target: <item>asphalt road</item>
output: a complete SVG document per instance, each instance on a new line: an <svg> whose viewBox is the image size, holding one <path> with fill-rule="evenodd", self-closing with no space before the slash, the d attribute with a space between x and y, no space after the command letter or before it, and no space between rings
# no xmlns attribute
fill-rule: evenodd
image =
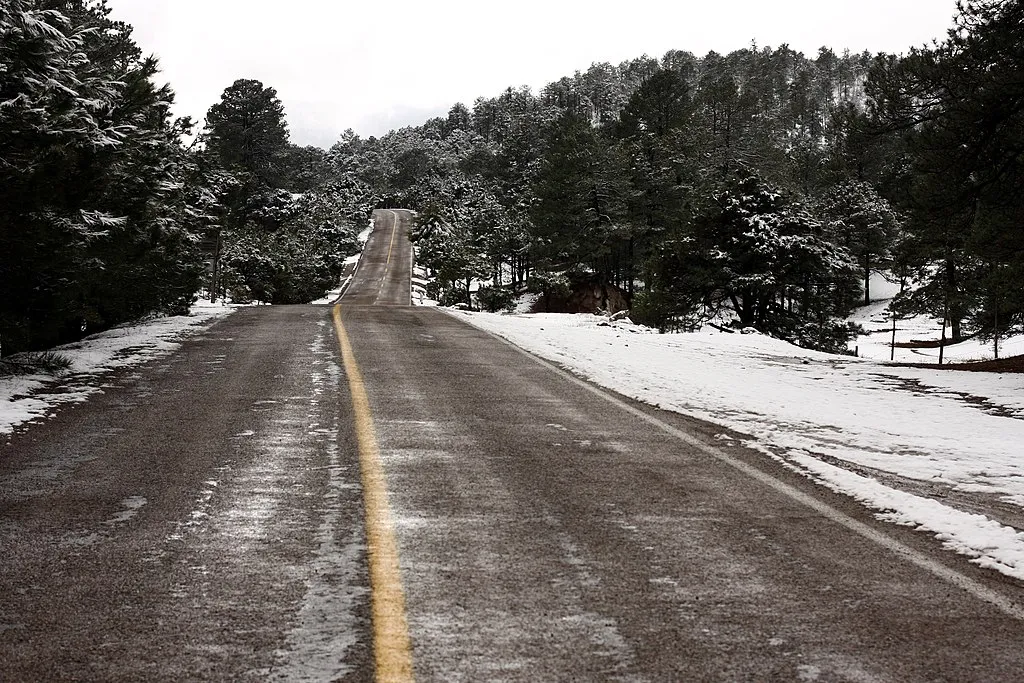
<svg viewBox="0 0 1024 683"><path fill-rule="evenodd" d="M381 211L359 268L338 307L243 308L170 357L118 376L104 394L16 435L0 452L0 680L367 680L406 667L421 681L1024 681L1024 586L964 561L924 534L874 521L870 513L721 438L722 430L607 395L435 309L409 307L408 213Z"/></svg>

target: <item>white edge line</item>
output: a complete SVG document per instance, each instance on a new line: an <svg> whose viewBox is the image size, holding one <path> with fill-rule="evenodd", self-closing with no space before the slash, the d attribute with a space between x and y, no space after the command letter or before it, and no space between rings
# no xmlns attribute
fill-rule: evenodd
<svg viewBox="0 0 1024 683"><path fill-rule="evenodd" d="M413 306L413 279L415 272L415 246L411 244L411 238L410 241L409 274L409 305ZM410 214L410 220L412 217Z"/></svg>
<svg viewBox="0 0 1024 683"><path fill-rule="evenodd" d="M930 558L918 551L814 497L735 457L704 443L683 431L633 406L558 366L516 345L508 339L473 324L470 318L439 309L454 319L459 320L496 339L554 373L711 457L729 466L820 514L831 521L838 524L957 587L978 599L991 604L1010 617L1024 621L1024 607L1002 594L961 573Z"/></svg>
<svg viewBox="0 0 1024 683"><path fill-rule="evenodd" d="M415 252L411 245L410 247L409 268L409 282L408 303L409 307L413 305L412 292L412 280L414 272L414 264ZM399 221L397 210L389 209L393 215L395 222L395 228L397 228ZM405 208L400 210L408 212Z"/></svg>

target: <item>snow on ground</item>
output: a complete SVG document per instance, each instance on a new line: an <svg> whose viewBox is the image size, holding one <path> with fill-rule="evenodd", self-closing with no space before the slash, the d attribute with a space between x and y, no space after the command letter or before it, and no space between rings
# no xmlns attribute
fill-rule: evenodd
<svg viewBox="0 0 1024 683"><path fill-rule="evenodd" d="M170 316L121 326L87 337L81 341L57 347L52 350L71 359L72 364L67 373L59 378L40 375L13 377L0 377L0 435L10 433L20 425L44 418L64 404L84 402L91 395L103 390L98 379L118 368L133 366L170 353L179 347L183 339L207 329L212 323L234 311L236 307L201 301L193 306L188 316Z"/></svg>
<svg viewBox="0 0 1024 683"><path fill-rule="evenodd" d="M413 268L411 283L411 299L413 305L422 306L437 306L438 302L428 297L426 288L431 279L425 267L417 264Z"/></svg>
<svg viewBox="0 0 1024 683"><path fill-rule="evenodd" d="M858 337L849 344L851 351L856 349L860 357L890 361L893 320L888 308L890 301L899 291L899 285L886 279L882 273L873 273L871 277L871 289L872 303L856 310L849 320L862 326L867 333ZM935 340L941 339L941 320L923 316L896 320L896 343ZM993 359L994 355L993 342L981 342L973 339L947 346L942 354L944 362L954 363ZM939 348L896 348L894 361L902 363L938 363ZM1024 335L999 341L999 357L1005 357L1024 354Z"/></svg>
<svg viewBox="0 0 1024 683"><path fill-rule="evenodd" d="M831 488L850 495L880 511L880 518L934 532L947 546L972 557L975 562L1024 580L1024 533L981 515L967 513L923 494L950 492L987 493L1024 508L1024 375L976 373L903 368L874 361L808 351L763 335L708 332L660 335L646 328L590 315L505 315L451 311L455 315L612 390L654 405L722 425L753 437L748 443Z"/></svg>
<svg viewBox="0 0 1024 683"><path fill-rule="evenodd" d="M527 293L517 297L513 312L517 314L522 314L531 312L541 297L541 294L535 293Z"/></svg>

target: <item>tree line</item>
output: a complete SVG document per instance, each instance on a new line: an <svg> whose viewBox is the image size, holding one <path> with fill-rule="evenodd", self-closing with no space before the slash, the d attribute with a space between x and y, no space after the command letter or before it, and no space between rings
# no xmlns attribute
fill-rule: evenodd
<svg viewBox="0 0 1024 683"><path fill-rule="evenodd" d="M870 273L885 269L905 285L893 308L901 315L926 313L949 322L951 339L1020 332L1024 321L1024 229L1021 150L1024 139L1024 21L1020 2L962 1L946 38L900 55L835 53L826 47L810 58L787 47L750 47L724 55L671 51L660 59L644 57L615 66L602 63L533 91L511 87L498 96L452 107L448 115L364 141L349 132L329 153L386 201L420 211L413 238L438 279L435 293L444 303L469 302L472 281L490 282L477 295L484 306L501 307L511 300L510 292L524 286L547 295L583 280L620 287L630 301L634 319L663 328L688 328L726 312L738 323L813 348L843 351L851 330L842 321L856 305L870 300Z"/></svg>
<svg viewBox="0 0 1024 683"><path fill-rule="evenodd" d="M330 150L291 144L282 104L273 88L244 78L227 87L197 136L193 121L172 118L173 90L157 85L158 65L134 44L131 26L112 20L105 0L0 0L0 353L43 348L148 314L185 311L201 291L214 299L291 303L313 300L336 282L345 257L358 249L356 237L375 205L417 209L413 238L436 279L434 295L445 304L471 300L498 310L526 287L549 300L582 282L620 289L636 320L665 329L686 329L720 316L805 346L842 351L851 331L842 321L857 304L870 300L870 273L885 269L906 285L894 307L899 315L925 313L949 322L949 337L1006 335L1024 328L1024 228L1021 154L1024 147L1024 10L1018 2L963 0L945 40L898 55L820 51L810 58L783 45L696 56L684 51L591 67L533 92L523 86L451 108L447 115L366 140L347 130Z"/></svg>
<svg viewBox="0 0 1024 683"><path fill-rule="evenodd" d="M174 94L168 85L157 85L158 64L134 43L131 25L111 19L106 0L0 0L0 354L47 348L145 315L186 312L200 292L241 301L300 302L317 298L338 281L344 258L359 249L356 238L374 203L339 177L324 183L325 152L290 144L283 108L273 89L244 78L231 85L209 113L206 126L192 143L194 122L171 117Z"/></svg>

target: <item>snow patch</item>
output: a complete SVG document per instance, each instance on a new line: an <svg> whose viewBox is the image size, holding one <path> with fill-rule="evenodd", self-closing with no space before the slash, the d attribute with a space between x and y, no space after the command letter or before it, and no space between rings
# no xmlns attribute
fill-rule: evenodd
<svg viewBox="0 0 1024 683"><path fill-rule="evenodd" d="M100 379L119 368L132 367L169 354L178 348L183 340L206 330L215 322L233 312L235 307L201 301L194 305L188 316L171 316L120 326L53 349L73 362L68 374L59 378L38 375L34 376L0 378L0 434L8 434L21 425L46 418L63 405L83 402L103 389Z"/></svg>
<svg viewBox="0 0 1024 683"><path fill-rule="evenodd" d="M147 498L140 496L132 496L121 501L121 505L126 508L106 521L106 525L114 525L126 522L135 517L141 508L147 504Z"/></svg>

